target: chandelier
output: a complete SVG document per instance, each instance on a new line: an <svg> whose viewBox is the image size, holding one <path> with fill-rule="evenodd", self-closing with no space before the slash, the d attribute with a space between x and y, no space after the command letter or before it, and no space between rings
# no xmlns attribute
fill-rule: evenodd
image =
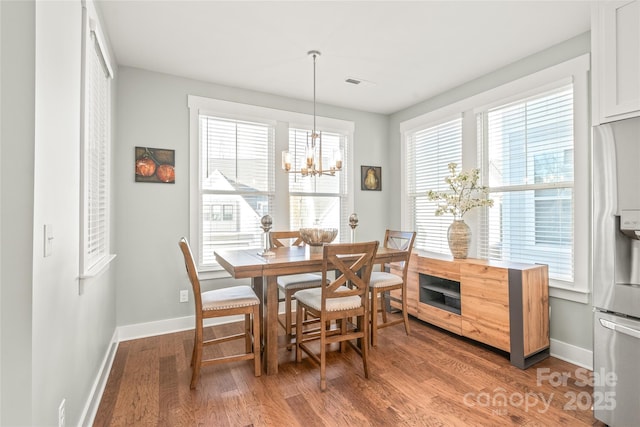
<svg viewBox="0 0 640 427"><path fill-rule="evenodd" d="M322 54L316 50L312 50L307 53L313 57L313 127L312 132L307 134L305 149L305 164L298 170L292 167L292 163L291 154L287 151L282 151L282 169L288 173L300 174L303 176L317 176L328 175L335 176L335 172L342 170L342 152L338 149L334 150L332 159L327 169L323 169L322 133L316 130L316 58Z"/></svg>

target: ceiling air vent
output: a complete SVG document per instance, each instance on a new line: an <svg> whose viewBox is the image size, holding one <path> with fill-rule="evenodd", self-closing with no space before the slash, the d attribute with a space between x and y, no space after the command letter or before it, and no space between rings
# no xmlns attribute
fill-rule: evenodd
<svg viewBox="0 0 640 427"><path fill-rule="evenodd" d="M347 83L348 83L352 84L357 85L361 83L361 80L356 79L352 78L348 78L344 81Z"/></svg>

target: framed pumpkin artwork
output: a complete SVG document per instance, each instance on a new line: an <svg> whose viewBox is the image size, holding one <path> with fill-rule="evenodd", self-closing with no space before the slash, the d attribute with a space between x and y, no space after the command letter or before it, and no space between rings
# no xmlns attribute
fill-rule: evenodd
<svg viewBox="0 0 640 427"><path fill-rule="evenodd" d="M381 191L382 186L381 185L381 167L373 166L361 166L361 190L366 191Z"/></svg>
<svg viewBox="0 0 640 427"><path fill-rule="evenodd" d="M135 147L135 182L169 183L171 184L175 183L175 150L163 149L144 147Z"/></svg>

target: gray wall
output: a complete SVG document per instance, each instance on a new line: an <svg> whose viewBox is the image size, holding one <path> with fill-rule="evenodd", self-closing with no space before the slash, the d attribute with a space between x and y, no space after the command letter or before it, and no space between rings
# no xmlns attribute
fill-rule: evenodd
<svg viewBox="0 0 640 427"><path fill-rule="evenodd" d="M2 72L1 79L1 126L0 205L2 209L0 218L1 248L0 282L1 286L1 319L0 324L2 345L1 364L1 425L31 425L31 411L32 371L31 367L32 341L32 270L33 235L34 163L35 139L34 135L35 105L35 6L33 2L4 2L0 2L1 14L0 31Z"/></svg>
<svg viewBox="0 0 640 427"><path fill-rule="evenodd" d="M79 281L80 137L80 91L82 8L79 0L59 2L2 2L2 186L2 418L1 425L58 425L58 405L66 399L66 425L77 425L115 330L115 289L111 270L92 280ZM53 254L43 258L43 224L52 224L54 233Z"/></svg>
<svg viewBox="0 0 640 427"><path fill-rule="evenodd" d="M138 69L123 67L119 69L117 115L118 124L114 154L117 206L116 214L117 232L117 325L127 325L173 318L193 314L193 305L178 302L179 289L190 289L177 243L180 236L189 236L189 139L187 95L195 95L278 109L312 114L312 103L288 98L196 81ZM354 144L354 160L355 181L354 207L360 218L358 239L383 239L383 231L388 225L388 202L393 186L383 181L383 192L361 192L359 184L359 165L381 165L385 181L391 174L392 165L387 158L387 116L327 106L317 105L317 115L355 121ZM176 184L134 183L134 146L144 146L176 150ZM213 288L218 283L209 283Z"/></svg>
<svg viewBox="0 0 640 427"><path fill-rule="evenodd" d="M390 162L397 172L390 174L389 186L400 189L401 181L400 173L401 155L401 146L400 123L407 120L438 109L520 78L583 54L590 52L590 33L587 32L536 54L529 56L486 75L395 113L390 116L388 156ZM592 350L592 320L590 304L583 304L570 301L551 298L552 315L550 321L550 337L588 350ZM392 209L388 212L390 224L394 227L401 227L400 209ZM400 206L400 192L396 192L391 195L390 206Z"/></svg>

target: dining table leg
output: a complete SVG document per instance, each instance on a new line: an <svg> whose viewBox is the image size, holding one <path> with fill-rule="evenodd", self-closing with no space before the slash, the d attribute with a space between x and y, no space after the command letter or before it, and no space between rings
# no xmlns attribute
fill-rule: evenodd
<svg viewBox="0 0 640 427"><path fill-rule="evenodd" d="M264 282L263 277L254 277L251 279L252 283L252 287L257 296L260 301L259 310L259 315L261 320L260 324L259 339L261 347L260 348L261 352L264 352L265 346L265 320L264 322L265 317L264 300L265 302L264 294ZM262 358L263 363L265 358L264 355Z"/></svg>
<svg viewBox="0 0 640 427"><path fill-rule="evenodd" d="M261 318L264 320L265 342L265 350L264 354L267 375L273 375L278 373L278 295L277 276L266 276L266 294L265 315Z"/></svg>

